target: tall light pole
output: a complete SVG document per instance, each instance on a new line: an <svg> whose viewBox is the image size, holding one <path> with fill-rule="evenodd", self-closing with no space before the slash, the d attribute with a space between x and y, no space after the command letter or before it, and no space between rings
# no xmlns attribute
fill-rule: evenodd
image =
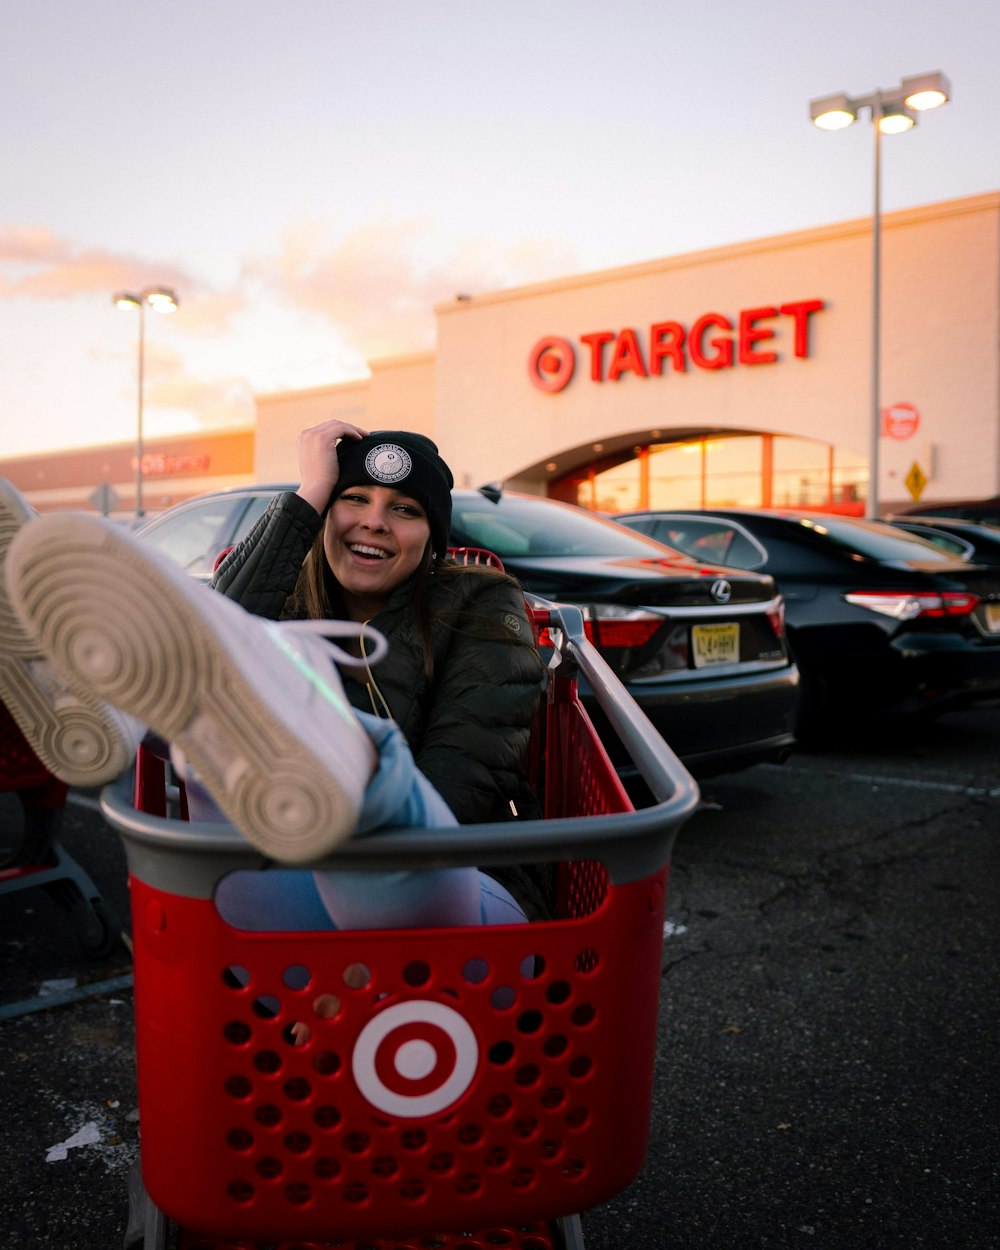
<svg viewBox="0 0 1000 1250"><path fill-rule="evenodd" d="M853 97L840 93L812 100L810 104L810 118L820 129L837 130L852 125L862 108L870 111L874 135L874 174L871 372L871 418L869 464L869 482L866 504L866 517L877 520L879 513L879 440L881 432L880 395L881 302L881 134L902 133L916 124L918 113L947 103L951 97L950 83L943 73L936 71L902 79L897 87L885 90L878 89L866 95Z"/></svg>
<svg viewBox="0 0 1000 1250"><path fill-rule="evenodd" d="M135 515L137 520L143 516L142 485L144 372L145 322L145 310L147 306L155 311L168 313L176 310L179 302L174 290L161 286L150 286L136 293L121 291L113 294L113 302L117 307L127 309L138 309L139 316L138 363L138 399L135 480Z"/></svg>

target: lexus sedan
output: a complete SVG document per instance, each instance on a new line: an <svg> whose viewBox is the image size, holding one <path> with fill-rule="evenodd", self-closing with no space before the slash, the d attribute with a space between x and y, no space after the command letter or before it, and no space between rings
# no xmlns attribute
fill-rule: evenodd
<svg viewBox="0 0 1000 1250"><path fill-rule="evenodd" d="M486 489L454 491L451 545L486 549L496 554L529 596L581 605L592 640L660 733L697 777L738 769L759 761L784 759L793 744L798 698L798 673L789 656L784 636L783 604L769 575L711 567L582 509L547 499ZM294 488L277 484L215 492L178 504L145 526L137 535L207 582L219 554L240 541L277 491ZM598 723L600 712L584 690L585 703Z"/></svg>
<svg viewBox="0 0 1000 1250"><path fill-rule="evenodd" d="M951 707L1000 698L1000 569L973 564L909 532L884 523L808 512L729 509L713 511L653 511L622 515L618 520L642 533L673 545L695 558L771 574L785 599L788 639L801 674L803 695L799 737L820 740L848 722L857 725L884 714L936 713Z"/></svg>

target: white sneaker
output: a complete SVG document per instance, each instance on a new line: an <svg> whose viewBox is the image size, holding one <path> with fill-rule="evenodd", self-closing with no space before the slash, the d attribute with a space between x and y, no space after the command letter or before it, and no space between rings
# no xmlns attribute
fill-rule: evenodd
<svg viewBox="0 0 1000 1250"><path fill-rule="evenodd" d="M256 618L101 518L54 513L41 516L17 535L8 555L8 586L15 609L36 634L53 666L76 688L87 688L141 721L184 753L201 781L231 822L270 858L296 864L319 858L352 833L376 759L375 749L351 708L331 659L332 646L315 636L316 631L358 634L357 625L309 622L304 630Z"/></svg>
<svg viewBox="0 0 1000 1250"><path fill-rule="evenodd" d="M143 733L141 726L101 700L70 689L45 659L37 641L14 612L6 587L6 555L14 538L37 514L11 483L0 477L0 697L39 759L49 771L70 785L90 788L102 785L121 775L131 764Z"/></svg>

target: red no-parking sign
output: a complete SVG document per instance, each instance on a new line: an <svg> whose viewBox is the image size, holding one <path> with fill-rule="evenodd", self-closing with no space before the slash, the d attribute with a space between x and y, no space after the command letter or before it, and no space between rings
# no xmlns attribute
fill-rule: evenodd
<svg viewBox="0 0 1000 1250"><path fill-rule="evenodd" d="M920 415L916 406L908 402L899 402L881 409L883 434L894 439L901 440L911 437L919 429Z"/></svg>

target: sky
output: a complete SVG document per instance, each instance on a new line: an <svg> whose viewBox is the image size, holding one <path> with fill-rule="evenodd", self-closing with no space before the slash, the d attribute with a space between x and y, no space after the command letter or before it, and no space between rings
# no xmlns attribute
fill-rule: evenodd
<svg viewBox="0 0 1000 1250"><path fill-rule="evenodd" d="M857 97L922 72L941 69L952 82L953 100L883 146L883 211L1000 189L1000 4L995 0L773 0L762 6L745 0L612 0L1 0L0 50L0 458L135 438L139 315L113 307L112 293L161 283L176 290L181 307L171 316L145 315L145 435L252 425L254 395L364 377L368 359L434 347L434 304L454 297L629 264L871 215L874 147L868 119L840 133L821 132L809 122L809 100L841 90Z"/></svg>

